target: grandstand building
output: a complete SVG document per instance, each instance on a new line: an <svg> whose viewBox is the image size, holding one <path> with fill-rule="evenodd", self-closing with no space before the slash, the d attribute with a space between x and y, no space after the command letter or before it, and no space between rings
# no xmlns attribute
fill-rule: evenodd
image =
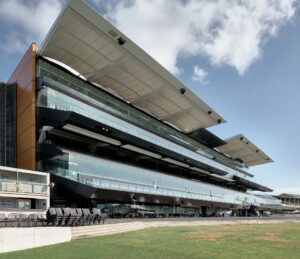
<svg viewBox="0 0 300 259"><path fill-rule="evenodd" d="M281 200L282 204L282 207L286 208L290 208L291 211L293 211L293 213L299 213L300 211L300 195L298 194L282 193L279 195L273 197L275 197L280 200Z"/></svg>
<svg viewBox="0 0 300 259"><path fill-rule="evenodd" d="M210 207L248 209L251 205L262 210L273 209L280 204L279 200L266 198L254 195L252 191L271 192L271 189L255 182L252 174L247 171L249 167L274 161L242 134L223 140L211 133L207 128L226 122L221 116L138 46L83 1L71 0L64 8L46 37L42 45L37 49L35 44L31 45L7 83L1 84L0 89L1 107L1 127L0 131L1 149L0 157L2 165L46 172L50 173L52 185L51 194L51 206L94 207L98 204L109 203L124 203L145 205L206 208Z"/></svg>

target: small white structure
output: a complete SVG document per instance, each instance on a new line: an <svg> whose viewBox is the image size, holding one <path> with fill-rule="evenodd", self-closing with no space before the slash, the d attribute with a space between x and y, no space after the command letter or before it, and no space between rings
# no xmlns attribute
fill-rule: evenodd
<svg viewBox="0 0 300 259"><path fill-rule="evenodd" d="M3 213L20 212L25 213L42 212L40 211L47 212L46 211L50 205L50 198L49 200L50 192L49 188L50 184L50 177L48 173L20 169L0 166L0 212Z"/></svg>

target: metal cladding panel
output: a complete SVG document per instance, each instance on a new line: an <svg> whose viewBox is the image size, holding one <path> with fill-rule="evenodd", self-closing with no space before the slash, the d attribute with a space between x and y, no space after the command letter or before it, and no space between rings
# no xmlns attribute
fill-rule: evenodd
<svg viewBox="0 0 300 259"><path fill-rule="evenodd" d="M89 81L113 90L129 102L148 111L158 118L174 125L186 133L202 128L213 126L226 121L196 95L164 68L96 12L82 1L71 0L53 26L39 51L40 55L60 61L77 71Z"/></svg>
<svg viewBox="0 0 300 259"><path fill-rule="evenodd" d="M36 46L33 42L30 46L7 83L16 83L17 87L16 109L17 115L16 123L17 135L16 139L17 141L17 167L30 170L35 170L36 164L36 124L35 120L36 96L35 88L36 60Z"/></svg>
<svg viewBox="0 0 300 259"><path fill-rule="evenodd" d="M228 143L224 145L219 147L218 146L218 150L223 153L227 154L234 159L241 159L244 163L247 166L251 166L268 163L273 162L273 160L262 151L255 145L251 142L244 136L241 134L225 140Z"/></svg>

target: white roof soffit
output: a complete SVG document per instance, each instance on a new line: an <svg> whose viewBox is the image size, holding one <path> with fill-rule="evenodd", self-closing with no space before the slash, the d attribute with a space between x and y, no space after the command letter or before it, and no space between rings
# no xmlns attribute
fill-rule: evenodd
<svg viewBox="0 0 300 259"><path fill-rule="evenodd" d="M273 162L273 160L269 157L255 145L244 136L241 134L236 136L235 136L225 140L227 144L218 147L218 150L223 153L227 154L234 159L238 158L242 160L246 166L251 166L268 163Z"/></svg>
<svg viewBox="0 0 300 259"><path fill-rule="evenodd" d="M57 19L39 50L39 54L62 62L77 71L89 81L111 89L133 104L149 111L162 121L166 121L176 126L181 130L186 133L202 128L213 126L226 121L195 94L151 57L83 1L79 0L71 0Z"/></svg>
<svg viewBox="0 0 300 259"><path fill-rule="evenodd" d="M102 141L108 143L118 146L122 145L121 144L121 142L115 139L110 138L106 136L96 133L90 131L76 126L71 124L65 124L67 125L63 126L64 129L77 133L88 137Z"/></svg>

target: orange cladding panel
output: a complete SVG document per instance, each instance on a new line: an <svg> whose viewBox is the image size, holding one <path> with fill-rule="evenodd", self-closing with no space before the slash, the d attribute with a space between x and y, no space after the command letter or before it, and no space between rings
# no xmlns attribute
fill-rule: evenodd
<svg viewBox="0 0 300 259"><path fill-rule="evenodd" d="M12 75L8 82L10 83L17 82L17 167L25 169L34 170L36 169L36 117L35 119L36 107L35 101L36 99L35 90L36 58L36 45L32 44L29 48Z"/></svg>

